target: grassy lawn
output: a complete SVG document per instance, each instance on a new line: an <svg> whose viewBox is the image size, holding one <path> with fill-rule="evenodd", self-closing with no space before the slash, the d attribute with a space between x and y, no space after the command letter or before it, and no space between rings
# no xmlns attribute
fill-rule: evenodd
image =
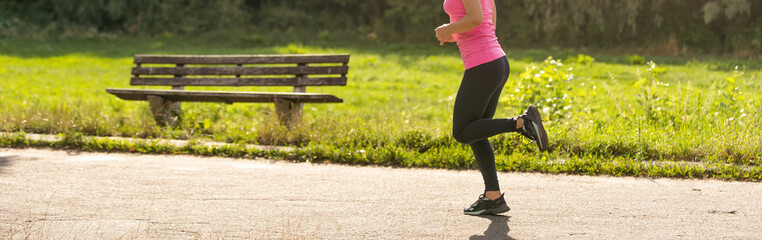
<svg viewBox="0 0 762 240"><path fill-rule="evenodd" d="M181 152L243 156L271 156L303 161L327 161L347 163L454 168L476 168L469 148L454 141L450 135L452 105L464 69L455 46L386 45L382 46L276 44L264 46L255 42L235 41L221 44L211 40L198 41L177 39L135 39L118 37L111 39L72 41L44 40L0 40L0 131L19 133L43 133L73 136L112 136L212 140L239 144L246 143L302 146L292 153L256 152L243 148L229 147L219 151L190 146L181 149L151 148L146 152ZM499 170L562 173L762 180L762 118L758 110L762 108L762 61L597 55L587 56L568 50L545 51L508 49L512 74L504 90L496 117L514 117L532 102L543 110L551 141L551 152L539 154L534 146L514 133L493 137ZM183 123L174 130L156 127L146 102L121 101L103 90L112 87L128 87L133 53L209 54L320 53L351 53L350 72L347 87L309 87L306 92L327 92L344 99L343 104L306 104L301 126L289 131L274 122L273 104L253 104L183 103ZM106 146L85 138L74 145L93 150L135 149ZM215 89L257 91L292 91L288 87L262 88L255 87L227 88L190 87L186 89ZM1 146L22 146L29 143L12 137L4 137Z"/></svg>

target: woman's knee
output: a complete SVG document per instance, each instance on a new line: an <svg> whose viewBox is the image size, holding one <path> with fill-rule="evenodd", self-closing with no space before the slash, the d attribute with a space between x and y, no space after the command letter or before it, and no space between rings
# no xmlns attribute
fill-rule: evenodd
<svg viewBox="0 0 762 240"><path fill-rule="evenodd" d="M453 134L453 137L457 142L465 144L470 144L471 142L465 137L462 129L453 129L452 136Z"/></svg>

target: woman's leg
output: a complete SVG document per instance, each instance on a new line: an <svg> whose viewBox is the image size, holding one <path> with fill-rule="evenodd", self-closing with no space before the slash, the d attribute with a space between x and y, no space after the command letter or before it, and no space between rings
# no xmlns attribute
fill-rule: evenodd
<svg viewBox="0 0 762 240"><path fill-rule="evenodd" d="M459 142L469 144L502 133L515 131L515 119L491 119L495 112L500 94L509 74L507 59L501 58L472 68L465 71L463 79L456 97L453 116L453 136Z"/></svg>
<svg viewBox="0 0 762 240"><path fill-rule="evenodd" d="M499 185L496 172L494 154L492 147L487 138L502 133L516 131L516 119L491 119L495 113L500 94L509 74L508 62L506 58L501 58L494 61L477 66L466 71L456 98L453 116L453 135L457 141L470 145L474 153L476 160L485 182L485 191L499 191Z"/></svg>

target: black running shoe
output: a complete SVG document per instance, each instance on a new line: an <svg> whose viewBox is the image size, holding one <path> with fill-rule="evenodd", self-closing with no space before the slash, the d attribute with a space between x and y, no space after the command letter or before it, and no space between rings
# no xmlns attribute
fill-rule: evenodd
<svg viewBox="0 0 762 240"><path fill-rule="evenodd" d="M541 119L540 114L535 105L530 105L523 115L519 115L520 118L524 119L523 125L519 132L526 137L534 141L538 146L541 151L546 151L548 147L548 138Z"/></svg>
<svg viewBox="0 0 762 240"><path fill-rule="evenodd" d="M503 195L499 198L492 201L483 194L479 196L479 199L468 208L464 209L464 213L468 215L494 215L506 212L510 210L505 201Z"/></svg>

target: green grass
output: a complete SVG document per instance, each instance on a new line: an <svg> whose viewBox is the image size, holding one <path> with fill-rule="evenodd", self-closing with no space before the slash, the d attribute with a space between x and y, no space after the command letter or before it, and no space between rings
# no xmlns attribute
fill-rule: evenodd
<svg viewBox="0 0 762 240"><path fill-rule="evenodd" d="M457 50L452 46L387 45L381 46L301 44L261 45L244 41L225 41L224 45L211 40L153 39L116 38L88 40L0 40L0 113L0 131L58 134L69 136L117 136L146 138L207 139L232 143L231 147L220 149L196 146L181 148L166 146L136 147L126 143L104 143L84 137L53 143L31 143L20 138L3 137L0 146L35 146L72 147L88 150L135 151L150 153L179 153L240 156L244 157L267 156L302 161L327 161L357 164L453 168L474 168L475 164L469 148L454 141L450 135L452 107L463 69ZM761 180L762 146L762 118L757 110L762 107L761 62L732 59L688 59L644 56L645 61L654 61L655 65L627 63L632 56L593 55L594 62L572 50L545 51L509 49L512 74L504 91L496 118L517 116L529 103L537 104L544 111L551 140L551 152L539 154L534 146L514 133L492 137L499 170L561 173ZM110 87L128 87L132 55L138 53L213 54L308 53L351 53L350 72L347 87L309 87L307 92L327 92L344 99L343 104L306 104L301 125L290 131L275 123L272 104L183 103L183 123L175 129L156 128L146 102L121 101L103 90ZM243 143L302 146L293 152L257 152L237 146ZM291 91L286 87L190 88L196 89ZM542 61L549 55L562 60L562 65Z"/></svg>

